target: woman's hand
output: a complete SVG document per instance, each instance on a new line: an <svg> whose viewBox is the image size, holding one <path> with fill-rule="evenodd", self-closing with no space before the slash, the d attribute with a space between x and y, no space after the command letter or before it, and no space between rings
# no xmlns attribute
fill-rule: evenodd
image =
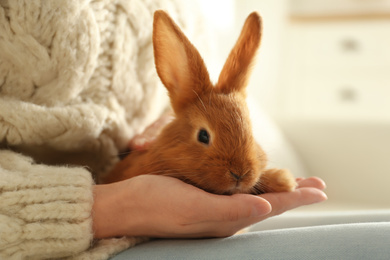
<svg viewBox="0 0 390 260"><path fill-rule="evenodd" d="M228 196L211 194L171 177L148 175L142 175L131 179L116 183L95 186L95 200L93 208L93 226L95 237L99 238L119 236L138 236L188 238L193 237L223 237L231 235L243 228L272 216L300 206L320 202L326 200L326 196L322 191L325 187L324 182L318 178L298 179L298 187L294 192L270 193L257 196L246 194L239 194Z"/></svg>

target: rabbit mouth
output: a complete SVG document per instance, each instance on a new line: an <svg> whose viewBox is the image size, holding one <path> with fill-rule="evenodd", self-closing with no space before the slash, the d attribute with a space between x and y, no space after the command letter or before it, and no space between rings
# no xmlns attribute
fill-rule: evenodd
<svg viewBox="0 0 390 260"><path fill-rule="evenodd" d="M246 185L240 181L237 181L236 183L232 185L233 186L224 193L224 195L242 194L247 194L251 192L252 187L247 187L247 185Z"/></svg>
<svg viewBox="0 0 390 260"><path fill-rule="evenodd" d="M201 186L203 185L199 185L192 183L186 182L193 185L199 188L204 190L204 191L216 194L224 195L243 194L249 194L252 188L245 187L245 186L242 182L238 181L230 186L229 188L221 189L217 190L217 189L206 187Z"/></svg>

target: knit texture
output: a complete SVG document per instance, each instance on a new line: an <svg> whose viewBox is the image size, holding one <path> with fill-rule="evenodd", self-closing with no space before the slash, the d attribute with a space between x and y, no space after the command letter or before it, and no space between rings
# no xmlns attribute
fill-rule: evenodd
<svg viewBox="0 0 390 260"><path fill-rule="evenodd" d="M196 8L180 1L166 0L66 0L46 1L0 0L0 150L0 223L0 259L9 259L70 257L80 259L104 259L126 248L139 243L142 239L128 238L94 241L91 229L92 187L93 183L91 175L97 180L117 162L117 155L125 148L127 141L158 117L168 104L167 95L155 72L152 45L152 28L153 14L156 9L165 9L193 39L197 33Z"/></svg>
<svg viewBox="0 0 390 260"><path fill-rule="evenodd" d="M89 246L92 237L90 213L91 215L92 195L91 188L92 180L89 172L81 168L57 167L53 169L48 166L35 165L30 159L9 151L0 151L1 174L0 185L0 253L1 259L15 258L20 259L28 255L33 258L42 258L48 255L55 257L64 256L70 247L78 253ZM48 174L53 175L47 179Z"/></svg>

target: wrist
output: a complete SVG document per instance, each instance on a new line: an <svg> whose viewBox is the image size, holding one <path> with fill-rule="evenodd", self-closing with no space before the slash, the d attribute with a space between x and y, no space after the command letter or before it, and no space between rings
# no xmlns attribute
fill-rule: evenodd
<svg viewBox="0 0 390 260"><path fill-rule="evenodd" d="M92 225L95 238L106 238L111 237L120 236L124 235L123 229L125 228L125 223L122 210L122 203L124 194L120 191L122 191L120 183L111 183L113 184L95 185L93 189L94 195L94 201L92 211L93 224Z"/></svg>

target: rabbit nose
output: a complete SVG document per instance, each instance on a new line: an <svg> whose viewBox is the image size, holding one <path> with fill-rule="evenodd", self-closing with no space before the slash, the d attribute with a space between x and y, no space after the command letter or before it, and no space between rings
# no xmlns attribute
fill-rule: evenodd
<svg viewBox="0 0 390 260"><path fill-rule="evenodd" d="M231 171L229 171L231 175L234 179L238 181L239 180L243 177L241 176L240 176L235 173Z"/></svg>

